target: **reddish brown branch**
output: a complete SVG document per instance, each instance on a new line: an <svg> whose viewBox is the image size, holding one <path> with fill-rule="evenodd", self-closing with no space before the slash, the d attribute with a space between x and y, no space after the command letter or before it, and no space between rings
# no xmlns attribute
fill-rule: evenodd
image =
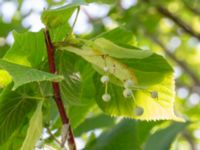
<svg viewBox="0 0 200 150"><path fill-rule="evenodd" d="M65 124L69 126L68 131L69 134L68 143L70 150L76 150L76 146L72 130L71 128L69 119L65 111L64 105L61 98L60 89L58 82L52 82L52 85L54 94L54 98L57 105L58 110L62 121L63 125ZM55 52L54 49L50 36L48 29L45 29L45 41L47 50L48 58L49 67L50 73L56 74L56 69L54 53Z"/></svg>

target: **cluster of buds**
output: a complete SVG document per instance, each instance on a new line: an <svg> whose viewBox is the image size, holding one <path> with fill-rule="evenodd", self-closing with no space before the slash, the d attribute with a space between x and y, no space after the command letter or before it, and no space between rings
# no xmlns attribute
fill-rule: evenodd
<svg viewBox="0 0 200 150"><path fill-rule="evenodd" d="M102 96L102 100L106 102L109 102L111 100L111 96L108 92L108 84L110 80L109 75L108 77L109 69L106 65L103 69L105 73L106 74L102 76L100 80L101 80L101 81L105 86L105 92ZM125 80L123 86L124 86L123 95L126 98L133 98L133 100L135 100L132 89L133 89L134 85L135 84L133 80L129 79L127 80ZM141 107L136 105L135 109L134 110L134 114L138 116L142 115L144 113L144 109ZM158 100L158 92L156 91L151 91L150 93L151 97L155 99L156 97Z"/></svg>

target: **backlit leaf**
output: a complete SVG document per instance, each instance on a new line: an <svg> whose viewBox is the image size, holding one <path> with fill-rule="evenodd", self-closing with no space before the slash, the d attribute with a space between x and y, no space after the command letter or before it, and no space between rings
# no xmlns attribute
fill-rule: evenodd
<svg viewBox="0 0 200 150"><path fill-rule="evenodd" d="M82 1L78 1L80 2L76 2L62 7L56 9L52 9L43 11L41 18L42 21L47 27L52 28L56 28L61 25L66 24L74 11L79 5L83 4L83 2Z"/></svg>
<svg viewBox="0 0 200 150"><path fill-rule="evenodd" d="M0 145L8 140L12 135L15 131L16 131L24 124L25 120L35 107L36 103L37 102L31 99L28 99L21 94L17 93L23 91L21 88L19 92L13 91L11 93L10 88L8 89L6 89L1 93L0 98L0 123L1 121L0 128ZM25 93L23 94L28 94L26 93Z"/></svg>
<svg viewBox="0 0 200 150"><path fill-rule="evenodd" d="M43 124L42 109L43 101L39 102L37 107L36 110L31 118L30 123L29 121L29 126L28 128L26 137L20 150L33 150L35 147L36 141L38 140L42 133L42 126L43 128L42 122Z"/></svg>
<svg viewBox="0 0 200 150"><path fill-rule="evenodd" d="M24 84L36 81L59 81L63 79L63 77L61 76L56 75L45 72L31 68L25 66L19 65L2 60L0 60L0 68L2 68L6 70L12 77L15 84L14 85L13 89L15 89L20 86Z"/></svg>
<svg viewBox="0 0 200 150"><path fill-rule="evenodd" d="M108 91L111 95L111 101L106 103L101 99L102 95L105 91L105 87L99 82L100 78L99 76L96 76L97 80L96 79L95 83L98 88L96 95L96 100L101 109L105 112L113 116L122 116L126 117L139 119L144 120L157 120L162 119L183 120L175 116L174 111L174 84L173 71L171 67L163 57L155 54L152 55L151 52L147 54L146 51L136 50L141 54L136 53L134 56L134 48L132 53L130 48L127 52L125 49L123 55L115 54L115 49L118 53L121 50L116 50L115 45L111 44L110 51L111 51L107 57L107 51L95 49L94 48L90 41L90 45L82 46L82 49L71 47L63 47L60 49L66 50L79 55L87 61L95 66L94 68L101 74L103 74L103 69L106 65L109 69L109 75L111 79L114 77L116 82L111 82L108 86ZM134 86L132 89L134 93L136 99L132 98L127 99L123 95L123 85L125 80L130 80L134 81ZM150 93L155 91L158 93L158 98L152 98ZM142 114L138 115L136 111L139 107L142 111ZM119 59L113 58L109 56L110 54ZM104 45L104 42L101 43Z"/></svg>
<svg viewBox="0 0 200 150"><path fill-rule="evenodd" d="M37 32L31 32L19 33L15 31L14 30L13 34L15 41L11 48L9 49L3 58L3 59L14 63L32 67L37 67L46 56L46 49L44 41L44 35L43 31Z"/></svg>

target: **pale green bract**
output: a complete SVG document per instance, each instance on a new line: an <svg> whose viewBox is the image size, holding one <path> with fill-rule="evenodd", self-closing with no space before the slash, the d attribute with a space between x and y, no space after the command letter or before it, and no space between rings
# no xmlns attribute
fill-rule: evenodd
<svg viewBox="0 0 200 150"><path fill-rule="evenodd" d="M20 150L34 150L35 148L36 141L38 140L42 133L42 129L43 127L42 122L43 124L42 109L43 101L39 102L35 112L34 113L29 123L29 127L28 128L26 137Z"/></svg>
<svg viewBox="0 0 200 150"><path fill-rule="evenodd" d="M174 86L173 70L172 69L162 56L156 55L149 51L145 51L138 49L137 50L131 49L127 49L119 46L115 44L110 41L101 38L101 40L96 39L93 44L91 41L82 46L82 48L76 48L71 46L65 47L60 47L61 50L65 50L76 54L80 56L87 61L95 66L94 69L99 68L97 71L103 74L103 69L106 65L109 69L109 76L114 79L118 82L112 82L109 86L108 91L111 95L111 100L108 104L102 101L101 96L104 90L101 82L99 85L96 81L96 87L98 87L96 99L97 103L102 110L112 116L120 116L142 120L171 120L182 121L184 120L178 117L174 114L174 99L175 95ZM123 85L124 81L131 79L135 84L133 88L136 100L128 99L124 98L122 94L123 90ZM136 106L143 108L144 112L142 115L137 116L134 112ZM151 91L157 91L159 96L157 100L151 97ZM98 41L99 46L97 47L95 41ZM123 50L123 54L119 52ZM103 41L101 45L101 41Z"/></svg>
<svg viewBox="0 0 200 150"><path fill-rule="evenodd" d="M152 53L150 50L141 50L137 48L133 49L132 47L132 49L121 47L117 45L106 39L102 38L99 38L94 41L94 47L93 45L94 50L97 50L102 52L103 54L108 55L115 58L121 58L125 59L128 58L126 59L134 58L141 59L147 57L148 57L153 54Z"/></svg>
<svg viewBox="0 0 200 150"><path fill-rule="evenodd" d="M1 60L0 61L0 68L1 68L7 71L12 77L14 82L14 86L13 89L15 89L24 84L36 81L60 81L64 78L61 76L52 74L42 71L32 68L31 68L24 66L15 64L7 61Z"/></svg>

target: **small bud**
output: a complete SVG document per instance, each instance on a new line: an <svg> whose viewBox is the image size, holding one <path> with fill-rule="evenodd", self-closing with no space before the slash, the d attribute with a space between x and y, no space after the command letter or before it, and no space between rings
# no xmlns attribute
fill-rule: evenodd
<svg viewBox="0 0 200 150"><path fill-rule="evenodd" d="M141 107L137 106L134 110L135 115L139 116L143 114L144 113L144 109Z"/></svg>
<svg viewBox="0 0 200 150"><path fill-rule="evenodd" d="M129 79L130 80L126 80L124 83L124 87L127 88L131 88L134 84L134 82L133 81Z"/></svg>
<svg viewBox="0 0 200 150"><path fill-rule="evenodd" d="M156 91L152 91L151 93L151 97L154 98L158 98L158 92Z"/></svg>
<svg viewBox="0 0 200 150"><path fill-rule="evenodd" d="M110 69L106 66L103 68L104 72L108 72L109 70Z"/></svg>
<svg viewBox="0 0 200 150"><path fill-rule="evenodd" d="M40 149L44 147L44 142L41 138L36 144L36 147Z"/></svg>
<svg viewBox="0 0 200 150"><path fill-rule="evenodd" d="M105 75L101 77L101 81L104 85L105 84L109 82L109 77Z"/></svg>
<svg viewBox="0 0 200 150"><path fill-rule="evenodd" d="M126 88L123 92L123 96L126 98L131 97L133 95L132 90L127 88L127 90Z"/></svg>
<svg viewBox="0 0 200 150"><path fill-rule="evenodd" d="M106 102L110 101L111 97L110 94L104 93L106 94L102 95L102 99Z"/></svg>

